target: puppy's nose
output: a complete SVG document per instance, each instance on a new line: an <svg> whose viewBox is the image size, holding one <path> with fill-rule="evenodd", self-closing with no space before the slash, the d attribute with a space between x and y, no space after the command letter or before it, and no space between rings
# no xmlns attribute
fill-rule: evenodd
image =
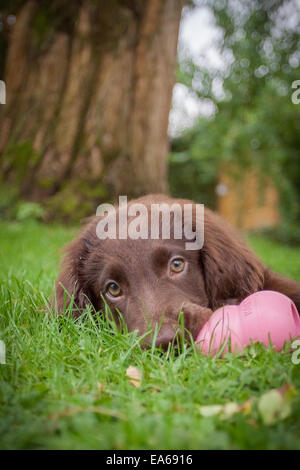
<svg viewBox="0 0 300 470"><path fill-rule="evenodd" d="M157 347L161 346L163 350L167 350L169 346L169 344L173 343L175 347L177 346L178 342L178 332L175 336L175 331L165 331L167 332L163 332L159 333L157 337L155 342L155 346Z"/></svg>
<svg viewBox="0 0 300 470"><path fill-rule="evenodd" d="M190 333L195 340L199 332L203 326L213 313L211 309L193 303L187 302L183 305L182 311L184 315L184 324L186 331ZM187 340L189 340L189 334L186 335Z"/></svg>

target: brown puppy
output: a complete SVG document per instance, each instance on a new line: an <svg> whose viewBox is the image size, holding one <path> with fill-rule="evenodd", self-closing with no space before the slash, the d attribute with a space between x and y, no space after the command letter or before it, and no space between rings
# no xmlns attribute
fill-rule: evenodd
<svg viewBox="0 0 300 470"><path fill-rule="evenodd" d="M114 313L118 309L123 315L129 331L138 330L141 335L151 326L161 325L156 342L166 348L178 329L178 312L183 311L185 326L195 338L204 323L215 309L222 305L230 303L238 303L250 294L263 289L274 290L284 293L292 299L300 312L300 284L269 271L226 222L210 210L205 209L204 218L204 246L199 250L185 250L185 239L175 239L171 229L171 239L110 239L102 240L97 237L96 229L101 217L95 216L76 239L67 246L66 255L62 263L62 270L57 280L55 304L60 315L74 294L73 316L79 316L89 302L97 311L104 307L103 297ZM184 204L195 204L191 201L175 199L159 195L150 195L130 202L127 207L134 203L143 203L150 210L151 204L178 203L182 208ZM171 217L171 224L175 219Z"/></svg>

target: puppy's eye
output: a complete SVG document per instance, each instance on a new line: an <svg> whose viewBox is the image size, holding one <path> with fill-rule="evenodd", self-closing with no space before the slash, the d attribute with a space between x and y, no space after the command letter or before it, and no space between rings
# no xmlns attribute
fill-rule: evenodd
<svg viewBox="0 0 300 470"><path fill-rule="evenodd" d="M175 259L171 260L170 266L170 270L175 273L179 273L182 272L185 266L185 261L181 258L173 258Z"/></svg>
<svg viewBox="0 0 300 470"><path fill-rule="evenodd" d="M117 283L113 282L110 282L106 287L106 293L107 293L113 297L117 297L121 295L121 291L122 292L120 287Z"/></svg>

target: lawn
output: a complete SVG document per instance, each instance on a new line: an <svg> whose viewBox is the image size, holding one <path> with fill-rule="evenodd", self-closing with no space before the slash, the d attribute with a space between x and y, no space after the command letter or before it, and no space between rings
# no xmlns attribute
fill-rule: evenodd
<svg viewBox="0 0 300 470"><path fill-rule="evenodd" d="M5 449L233 449L300 449L300 365L293 365L288 347L280 354L253 344L244 355L227 355L223 359L204 357L193 348L186 349L179 355L171 354L167 357L156 350L141 350L134 334L120 334L104 321L99 326L91 314L86 320L75 323L67 318L47 318L45 303L49 298L56 275L61 246L72 238L75 232L72 228L26 223L1 223L0 243L1 255L0 339L6 343L6 365L0 365L0 448ZM251 237L250 244L269 266L300 281L300 249L287 247L260 237ZM129 365L141 370L142 378L137 388L126 375ZM281 387L281 393L273 391Z"/></svg>

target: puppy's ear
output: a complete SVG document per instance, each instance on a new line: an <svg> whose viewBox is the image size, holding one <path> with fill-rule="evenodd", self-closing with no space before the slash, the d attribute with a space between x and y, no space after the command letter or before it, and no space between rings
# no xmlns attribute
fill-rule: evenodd
<svg viewBox="0 0 300 470"><path fill-rule="evenodd" d="M216 214L205 208L204 225L204 243L203 247L200 251L200 257L205 280L206 289L210 304L210 308L215 309L224 304L229 299L236 299L240 301L247 296L259 290L263 289L264 283L264 266L256 256L239 237L228 223Z"/></svg>
<svg viewBox="0 0 300 470"><path fill-rule="evenodd" d="M78 317L92 300L88 285L84 275L84 269L89 256L95 235L92 228L93 224L89 224L89 226L84 229L80 235L65 247L65 255L61 264L61 270L56 282L55 294L52 300L52 307L60 316L66 308L71 307L73 316Z"/></svg>

